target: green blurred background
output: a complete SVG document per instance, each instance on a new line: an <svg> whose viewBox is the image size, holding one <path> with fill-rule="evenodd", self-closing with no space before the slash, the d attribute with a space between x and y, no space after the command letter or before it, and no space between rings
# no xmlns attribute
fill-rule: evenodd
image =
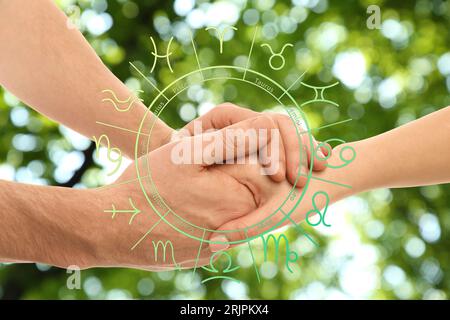
<svg viewBox="0 0 450 320"><path fill-rule="evenodd" d="M150 35L155 38L160 54L164 54L168 40L173 36L172 74L160 58L151 78L162 88L179 76L196 68L196 61L190 45L190 29L194 33L202 66L221 64L244 65L255 25L260 26L260 36L256 42L251 68L264 73L288 87L305 70L305 83L324 86L339 81L339 85L326 92L326 97L338 103L340 107L318 102L305 108L311 126L316 127L351 118L351 122L319 131L316 136L321 140L338 137L350 141L376 135L413 120L450 104L450 1L420 1L242 0L215 1L193 0L161 1L94 0L62 1L57 3L79 28L108 67L132 89L150 90L138 75L129 68L130 60L148 74L152 63ZM200 299L313 299L336 298L413 299L448 299L450 292L450 208L449 185L395 190L378 190L342 201L332 207L327 215L331 228L307 228L320 244L319 249L312 246L294 230L286 230L292 246L302 257L292 273L288 272L282 259L277 263L264 260L261 243L257 240L252 243L261 279L258 283L247 247L233 249L232 258L241 268L233 275L242 282L218 281L200 284L209 275L201 269L192 280L190 271L154 273L128 269L94 269L81 272L82 286L80 290L69 290L65 284L69 275L63 270L43 265L0 264L0 297L12 299L99 299L130 298L161 299L187 298ZM94 146L90 141L34 112L5 90L0 89L0 178L20 182L81 188L92 188L108 183L105 168L108 164L93 158ZM279 109L262 96L252 92L241 93L234 83L191 88L163 118L171 126L178 128L225 100L250 106L256 110ZM280 72L268 68L268 51L259 46L266 41L278 51L287 41L295 46L285 50L286 65ZM205 26L235 25L239 30L225 34L224 53L218 54L218 39ZM366 11L370 4L380 5L382 18L380 29L367 29L366 21L370 15ZM313 91L295 85L291 92L300 103L313 97ZM146 103L151 102L151 95L142 94Z"/></svg>

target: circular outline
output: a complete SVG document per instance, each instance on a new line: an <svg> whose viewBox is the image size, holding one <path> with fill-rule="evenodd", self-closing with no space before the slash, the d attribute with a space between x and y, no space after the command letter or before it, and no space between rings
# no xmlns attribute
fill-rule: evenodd
<svg viewBox="0 0 450 320"><path fill-rule="evenodd" d="M259 76L269 81L281 90L283 94L279 97L275 97L271 92L265 91L270 94L285 108L287 107L280 101L280 97L286 95L293 103L296 108L300 113L306 127L306 132L310 132L308 123L301 109L295 100L284 87L274 80L265 75L254 70L236 66L220 65L207 67L200 68L185 74L173 81L162 90L158 90L158 95L152 101L148 107L139 127L136 139L135 150L135 162L137 177L145 198L152 208L164 222L180 233L190 238L203 242L218 244L223 244L223 241L212 241L208 239L204 239L204 233L207 231L218 233L225 233L238 232L244 230L247 236L247 230L256 226L260 225L279 211L282 211L282 207L287 201L292 193L297 188L294 184L287 197L280 206L270 215L258 223L244 229L230 230L212 230L202 227L194 225L190 222L186 221L175 213L166 205L177 217L196 228L204 231L202 239L185 231L181 230L176 226L165 219L167 212L163 215L155 208L143 184L142 179L139 173L138 156L139 141L146 117L151 113L151 109L155 102L162 96L168 100L164 106L155 117L148 138L150 139L156 120L170 100L177 95L178 93L169 99L163 94L180 81L199 72L203 77L203 71L209 70L226 69L248 72ZM276 229L283 224L286 219L290 219L290 216L297 207L303 198L310 182L313 167L314 157L311 157L311 163L306 182L299 199L289 211L288 213L283 213L284 217L272 227L254 236L248 237L244 240L230 241L225 242L228 244L238 244L248 242L269 232ZM211 78L205 79L204 76L202 82L221 79L236 80L242 81L256 86L262 88L256 84L247 80L244 73L244 78L221 77L223 78ZM312 134L308 134L310 145L313 146ZM294 125L296 129L297 137L299 137L298 128L295 122ZM163 199L158 192L158 198ZM293 121L291 114L288 114L292 121ZM300 175L299 172L296 182ZM152 182L151 175L149 175Z"/></svg>

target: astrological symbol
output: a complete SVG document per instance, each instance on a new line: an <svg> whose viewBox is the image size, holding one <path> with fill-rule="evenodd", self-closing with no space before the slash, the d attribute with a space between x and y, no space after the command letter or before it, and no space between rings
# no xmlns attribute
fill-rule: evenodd
<svg viewBox="0 0 450 320"><path fill-rule="evenodd" d="M173 52L170 52L170 47L173 40L173 37L171 37L168 43L166 50L166 54L164 55L159 55L157 49L156 44L152 36L150 36L151 41L154 49L155 50L150 53L154 56L154 59L152 67L150 72L152 73L153 72L156 65L156 62L158 58L165 58L168 66L171 72L173 73L173 70L171 66L170 60L170 56L171 56Z"/></svg>
<svg viewBox="0 0 450 320"><path fill-rule="evenodd" d="M103 97L102 102L108 102L112 104L117 111L121 112L125 112L129 111L136 101L144 101L135 95L130 95L127 99L123 100L121 100L116 96L115 92L109 89L104 89L106 90L102 90L102 93L110 93L113 99L109 98L104 98ZM123 108L120 107L121 104L129 104ZM140 93L144 92L141 90L137 90L134 92Z"/></svg>
<svg viewBox="0 0 450 320"><path fill-rule="evenodd" d="M330 227L331 225L326 223L325 220L325 216L328 208L329 202L329 197L327 193L323 191L318 191L313 195L312 200L313 209L307 212L306 215L306 220L308 224L312 226L316 226L320 224L322 222L325 227ZM316 197L320 195L323 195L325 198L325 203L323 206L323 212L319 209L316 201ZM319 216L319 220L315 223L311 222L310 219L310 215L312 214L316 214Z"/></svg>
<svg viewBox="0 0 450 320"><path fill-rule="evenodd" d="M312 103L318 102L322 102L329 103L337 107L339 106L338 104L330 100L324 98L324 91L339 84L339 82L334 82L336 83L326 86L315 86L307 84L303 82L301 82L302 85L308 88L314 89L315 95L314 99L305 102L300 105L303 106Z"/></svg>
<svg viewBox="0 0 450 320"><path fill-rule="evenodd" d="M227 31L231 29L237 31L235 30L239 30L236 27L232 26L225 26L221 32L217 27L209 27L205 28L206 31L213 30L217 31L216 32L216 34L219 40L220 48L220 54L224 53L223 52L223 45L224 37Z"/></svg>
<svg viewBox="0 0 450 320"><path fill-rule="evenodd" d="M159 261L158 260L158 251L160 244L162 248L162 252L163 262L166 262L166 254L167 248L169 245L171 252L171 257L177 271L181 269L180 265L176 262L175 257L174 248L172 243L169 239L165 242L164 242L160 240L155 243L155 241L152 241L153 246L154 250L154 254L155 262Z"/></svg>
<svg viewBox="0 0 450 320"><path fill-rule="evenodd" d="M281 240L283 239L285 243L286 253L285 262L286 268L287 268L289 272L293 273L292 269L290 268L289 263L295 263L298 259L299 258L297 253L293 251L290 251L289 244L289 242L287 238L284 234L279 235L277 239L273 234L269 234L266 239L261 234L262 243L263 241L264 253L264 261L267 261L268 257L268 245L271 238L274 241L275 245L275 262L278 263L279 255L279 245Z"/></svg>
<svg viewBox="0 0 450 320"><path fill-rule="evenodd" d="M283 68L285 64L285 57L282 55L284 51L287 47L293 47L293 44L289 43L285 44L282 48L280 52L276 53L275 53L270 45L266 43L264 43L260 46L263 47L268 47L271 53L271 58L270 56L269 63L270 67L274 70L279 70ZM281 62L279 66L274 66L273 61L274 58L278 58L281 59Z"/></svg>
<svg viewBox="0 0 450 320"><path fill-rule="evenodd" d="M225 251L220 251L216 252L211 256L210 261L209 267L204 266L201 268L212 273L217 273L217 274L221 271L215 267L214 263L214 259L218 256L217 262L219 260L221 256L225 256L227 260L227 264L226 268L223 269L223 273L225 274L233 272L239 269L241 267L237 266L232 267L232 259L229 253ZM222 275L216 275L218 276L213 276L203 280L202 283L208 282L208 281L216 279L225 279L240 282L240 281L233 278L229 276Z"/></svg>
<svg viewBox="0 0 450 320"><path fill-rule="evenodd" d="M68 17L66 21L66 25L68 29L78 29L80 28L80 24L81 10L78 6L74 5L71 5L65 10Z"/></svg>
<svg viewBox="0 0 450 320"><path fill-rule="evenodd" d="M348 145L341 148L340 147L339 154L339 158L343 161L343 165L332 165L327 163L326 166L330 168L336 169L341 168L346 166L355 160L356 156L356 152L354 148ZM345 143L345 141L341 139L333 138L319 143L316 149L318 150L318 149L323 147L327 148L328 154L328 156L320 158L319 158L316 153L316 157L320 160L327 160L331 155L331 149L329 145L330 142L334 142ZM347 149L351 151L351 155L348 159L344 155L344 153Z"/></svg>
<svg viewBox="0 0 450 320"><path fill-rule="evenodd" d="M121 213L127 214L131 214L131 217L129 221L129 225L131 225L132 222L137 215L142 212L134 205L134 204L131 198L129 198L129 202L132 208L133 209L122 209L120 210L116 209L115 205L113 203L112 205L112 209L108 209L103 211L106 213L111 213L112 215L112 219L114 219L116 215L116 214Z"/></svg>
<svg viewBox="0 0 450 320"><path fill-rule="evenodd" d="M107 156L108 160L112 162L117 164L116 168L111 172L107 174L109 176L113 175L120 168L122 161L122 154L120 149L115 147L111 148L109 139L107 135L104 134L100 136L98 140L94 135L93 138L96 145L96 156L98 159L99 155L99 151L101 144L102 140L104 139L106 140L107 148ZM118 154L118 155L117 159L112 158L112 154L113 152Z"/></svg>

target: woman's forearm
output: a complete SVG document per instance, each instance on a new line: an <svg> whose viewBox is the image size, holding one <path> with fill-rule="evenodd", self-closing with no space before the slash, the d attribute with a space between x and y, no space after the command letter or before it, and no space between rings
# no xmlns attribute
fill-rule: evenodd
<svg viewBox="0 0 450 320"><path fill-rule="evenodd" d="M357 156L359 161L366 162L364 177L366 183L361 183L365 189L373 189L383 187L393 188L400 187L409 187L434 184L446 183L450 182L450 106L387 132L359 142L363 150Z"/></svg>
<svg viewBox="0 0 450 320"><path fill-rule="evenodd" d="M450 182L450 106L422 118L377 136L364 140L343 144L333 149L332 155L328 162L330 167L319 173L314 173L306 191L304 199L313 199L314 194L319 191L325 191L329 197L329 204L336 202L347 197L378 188L386 188L409 187ZM303 220L306 214L311 208L311 201L305 200L297 211L299 215L298 220ZM332 166L339 166L343 164L341 156L345 159L351 159L354 151L355 159L347 165L336 169ZM320 197L316 206L322 208L325 204L325 197Z"/></svg>
<svg viewBox="0 0 450 320"><path fill-rule="evenodd" d="M4 44L0 53L0 84L36 110L90 138L106 134L114 146L119 147L126 156L133 157L136 137L135 133L98 124L97 121L133 131L137 131L146 111L146 107L139 101L135 102L129 112L119 112L108 102L101 102L107 96L101 91L108 89L115 93L118 98L124 100L132 94L123 83L114 76L102 62L78 30L67 28L67 17L49 0L35 1L16 0L0 2L0 41ZM166 142L172 132L170 128L157 118L150 150ZM152 114L148 119L149 123L154 119Z"/></svg>

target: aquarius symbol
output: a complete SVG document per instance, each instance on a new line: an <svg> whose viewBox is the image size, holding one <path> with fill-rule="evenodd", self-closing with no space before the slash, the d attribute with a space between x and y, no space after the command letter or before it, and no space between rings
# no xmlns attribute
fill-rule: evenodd
<svg viewBox="0 0 450 320"><path fill-rule="evenodd" d="M211 256L210 261L209 267L204 266L201 268L212 273L217 273L217 275L220 271L214 265L214 260L216 256L219 256L218 261L222 255L226 257L228 262L227 267L223 269L223 273L225 274L233 272L240 268L241 267L237 266L232 267L232 259L229 253L225 251L220 251L216 252ZM228 276L223 275L219 275L217 276L213 276L203 280L202 283L208 282L208 281L216 279L225 279L240 282L240 281Z"/></svg>
<svg viewBox="0 0 450 320"><path fill-rule="evenodd" d="M315 86L309 85L303 82L300 83L306 87L313 89L315 93L315 95L314 99L307 101L300 105L303 106L312 103L318 102L322 102L329 103L337 107L339 106L338 104L330 100L324 98L324 91L339 84L339 82L326 86Z"/></svg>
<svg viewBox="0 0 450 320"><path fill-rule="evenodd" d="M150 72L152 73L153 72L156 65L156 62L158 58L166 58L167 64L171 72L173 73L173 70L170 63L170 55L172 55L172 52L169 52L171 43L172 43L173 37L171 37L167 46L165 55L159 55L157 49L156 44L152 36L150 36L151 41L154 48L154 51L150 53L154 56L154 61Z"/></svg>
<svg viewBox="0 0 450 320"><path fill-rule="evenodd" d="M175 265L175 269L180 270L180 265L176 262L174 254L174 248L172 242L168 239L164 244L164 242L160 240L155 243L155 241L152 241L154 252L155 262L159 261L158 260L158 251L160 244L162 247L162 252L163 262L166 262L166 255L167 247L170 246L171 252L171 256L172 260Z"/></svg>
<svg viewBox="0 0 450 320"><path fill-rule="evenodd" d="M112 95L113 99L109 98L106 98L102 99L102 102L110 102L118 112L125 112L129 111L136 101L144 101L134 95L130 95L126 100L121 100L116 96L115 92L109 89L104 89L106 90L102 90L102 93L109 93ZM115 103L122 104L128 104L126 107L122 108ZM140 90L136 90L135 92L141 93L144 91Z"/></svg>
<svg viewBox="0 0 450 320"><path fill-rule="evenodd" d="M206 31L211 30L211 29L216 31L217 36L219 40L220 48L220 54L224 53L223 52L223 45L224 37L227 31L231 29L237 31L235 30L239 30L236 27L232 26L225 26L221 32L217 27L209 27L205 28Z"/></svg>
<svg viewBox="0 0 450 320"><path fill-rule="evenodd" d="M131 225L131 224L134 219L141 211L137 208L135 206L131 198L129 198L129 202L130 204L133 209L128 209L120 210L116 209L114 204L112 204L112 209L104 210L105 213L112 213L112 219L114 219L117 213L121 213L132 214L132 215L129 221L129 225Z"/></svg>
<svg viewBox="0 0 450 320"><path fill-rule="evenodd" d="M326 223L325 220L325 216L328 208L329 202L329 197L327 193L323 191L318 191L313 195L312 200L313 209L307 212L306 216L306 220L308 224L312 226L316 226L320 224L322 222L324 226L329 227L332 225ZM316 197L320 195L323 195L325 198L325 203L323 211L323 214L317 206ZM318 222L314 223L313 224L310 220L310 215L312 214L316 214L320 217L319 218Z"/></svg>
<svg viewBox="0 0 450 320"><path fill-rule="evenodd" d="M290 268L289 263L295 263L298 259L299 258L297 253L293 251L290 251L289 246L289 242L287 238L284 234L279 235L277 239L274 235L270 234L271 235L268 235L266 239L262 235L261 238L263 242L264 250L264 261L267 261L268 257L268 244L271 239L274 241L275 245L275 262L278 263L278 259L279 245L281 240L283 239L285 243L286 252L285 265L289 272L293 273L292 269Z"/></svg>
<svg viewBox="0 0 450 320"><path fill-rule="evenodd" d="M98 140L94 135L93 138L96 145L96 156L98 159L99 155L99 150L103 139L106 139L107 151L107 156L108 160L112 162L117 164L116 168L111 172L106 175L110 176L113 175L120 168L122 161L122 154L120 149L115 147L111 148L109 139L107 135L104 134L100 136ZM112 158L112 152L118 153L118 155L117 159Z"/></svg>
<svg viewBox="0 0 450 320"><path fill-rule="evenodd" d="M285 57L282 55L286 47L293 47L293 44L289 43L285 44L279 53L275 53L270 45L266 43L264 43L260 46L263 47L267 46L269 49L271 53L271 58L270 56L269 63L270 67L274 70L279 70L283 68L285 64ZM279 66L274 66L273 61L274 58L278 58L281 59L281 62Z"/></svg>

